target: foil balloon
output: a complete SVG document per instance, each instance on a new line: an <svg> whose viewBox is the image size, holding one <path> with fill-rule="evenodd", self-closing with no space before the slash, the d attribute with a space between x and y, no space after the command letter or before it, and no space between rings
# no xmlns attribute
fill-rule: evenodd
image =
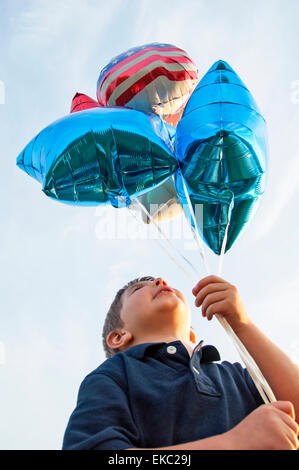
<svg viewBox="0 0 299 470"><path fill-rule="evenodd" d="M228 251L252 219L264 192L267 166L267 149L266 124L250 92L232 68L225 61L217 61L200 81L188 102L176 131L175 152L179 161L181 172L177 172L175 178L177 191L186 214L205 242L217 254ZM191 211L195 214L196 225L191 218Z"/></svg>
<svg viewBox="0 0 299 470"><path fill-rule="evenodd" d="M77 112L83 110L90 109L96 107L101 107L101 105L96 101L89 97L88 95L80 93L76 93L72 100L70 113L71 112L72 113Z"/></svg>
<svg viewBox="0 0 299 470"><path fill-rule="evenodd" d="M146 112L155 113L175 127L182 114L182 110L195 87L198 81L197 67L185 51L170 44L152 43L130 49L115 57L101 70L97 84L97 98L99 103L104 106L123 106Z"/></svg>
<svg viewBox="0 0 299 470"><path fill-rule="evenodd" d="M53 123L40 132L25 148L17 158L17 165L42 184L42 190L49 197L63 202L79 205L93 205L110 202L114 207L125 207L131 203L131 197L135 197L163 182L177 170L178 163L171 150L169 131L162 120L157 115L149 115L135 110L124 108L106 108L102 107L73 113Z"/></svg>
<svg viewBox="0 0 299 470"><path fill-rule="evenodd" d="M133 209L141 214L141 220L147 224L150 224L152 220L157 223L173 218L182 213L182 208L177 195L172 175L165 182L150 190L140 196L136 197L150 214L152 219L136 204ZM99 103L83 93L76 93L72 101L71 108L71 113L96 107L102 107ZM166 124L170 137L171 147L174 144L175 130L171 125Z"/></svg>

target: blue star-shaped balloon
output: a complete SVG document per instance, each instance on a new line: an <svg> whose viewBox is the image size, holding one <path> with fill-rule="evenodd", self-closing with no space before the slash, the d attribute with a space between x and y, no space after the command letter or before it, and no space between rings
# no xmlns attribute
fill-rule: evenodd
<svg viewBox="0 0 299 470"><path fill-rule="evenodd" d="M158 116L127 108L113 107L99 107L80 111L62 118L45 128L29 143L17 158L17 165L42 184L42 190L47 196L65 203L88 206L109 203L116 207L129 206L132 197L140 195L163 182L177 170L178 163L171 150L171 138L169 131L171 126L163 122Z"/></svg>
<svg viewBox="0 0 299 470"><path fill-rule="evenodd" d="M181 176L182 173L195 217L197 229L204 240L214 253L220 254L227 233L225 251L229 250L237 238L241 234L253 217L265 188L265 181L267 161L266 124L250 92L230 66L225 61L217 61L198 84L187 104L176 130L175 153L180 162L181 172L176 174L176 189L185 212L195 226L192 220Z"/></svg>

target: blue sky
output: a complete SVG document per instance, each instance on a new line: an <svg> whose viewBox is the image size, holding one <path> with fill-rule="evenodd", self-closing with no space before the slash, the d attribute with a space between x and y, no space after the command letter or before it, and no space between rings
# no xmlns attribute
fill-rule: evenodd
<svg viewBox="0 0 299 470"><path fill-rule="evenodd" d="M149 236L145 239L100 239L99 235L108 218L115 215L113 208L77 208L52 201L43 194L39 184L15 166L16 157L29 141L48 124L69 113L72 98L77 91L96 97L96 82L101 68L114 56L132 47L151 42L168 42L186 50L196 63L201 78L216 60L225 59L240 76L254 96L268 124L269 163L267 188L258 212L248 229L225 256L223 277L238 286L250 317L262 330L295 360L299 362L299 320L298 295L299 275L298 236L299 159L298 142L299 112L298 20L299 6L297 0L209 1L146 0L72 1L19 0L15 2L4 0L0 4L1 32L0 104L1 136L1 280L0 287L1 309L0 348L0 449L60 449L68 418L75 405L78 388L84 376L104 360L101 342L101 330L107 309L117 289L133 277L146 274L163 276L169 284L182 290L191 302L193 323L198 339L217 346L223 359L239 361L239 356L217 320L205 322L193 305L192 284ZM197 266L200 273L205 274L201 258L187 239L173 241ZM217 272L217 259L206 247L206 253L213 271ZM182 222L175 220L170 223L170 232Z"/></svg>

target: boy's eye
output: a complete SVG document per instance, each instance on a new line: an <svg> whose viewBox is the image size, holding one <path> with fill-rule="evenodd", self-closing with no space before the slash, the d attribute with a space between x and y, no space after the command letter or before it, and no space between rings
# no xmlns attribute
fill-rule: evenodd
<svg viewBox="0 0 299 470"><path fill-rule="evenodd" d="M133 291L134 292L139 289L143 287L143 286L140 285L136 287Z"/></svg>
<svg viewBox="0 0 299 470"><path fill-rule="evenodd" d="M138 284L134 289L133 287L132 293L133 293L137 290L142 288L146 286L148 284Z"/></svg>

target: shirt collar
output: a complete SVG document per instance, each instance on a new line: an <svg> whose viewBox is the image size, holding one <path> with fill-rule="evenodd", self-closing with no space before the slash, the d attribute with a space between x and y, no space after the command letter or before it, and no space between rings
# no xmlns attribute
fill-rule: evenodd
<svg viewBox="0 0 299 470"><path fill-rule="evenodd" d="M178 340L168 343L164 342L160 342L144 343L133 346L122 353L136 358L137 359L142 359L145 355L150 353L150 349L151 350L157 351L162 349L165 344L172 344L178 342L182 342ZM222 360L218 351L214 346L210 345L202 346L203 341L200 341L194 348L193 353L196 351L200 356L201 362L210 362Z"/></svg>

